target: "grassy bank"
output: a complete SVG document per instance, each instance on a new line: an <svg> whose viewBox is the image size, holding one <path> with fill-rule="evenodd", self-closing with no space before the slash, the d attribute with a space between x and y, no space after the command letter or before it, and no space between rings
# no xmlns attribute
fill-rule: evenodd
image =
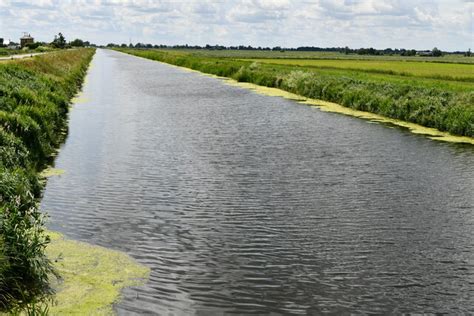
<svg viewBox="0 0 474 316"><path fill-rule="evenodd" d="M49 241L44 231L44 218L38 207L38 201L41 195L42 185L39 173L47 164L64 138L67 125L67 117L69 102L81 85L89 63L94 53L92 49L81 49L68 51L56 52L28 59L0 62L0 309L6 310L38 299L49 292L49 278L54 271L44 251Z"/></svg>
<svg viewBox="0 0 474 316"><path fill-rule="evenodd" d="M374 113L391 118L431 127L457 135L474 137L474 83L462 80L456 82L457 75L455 71L444 75L450 76L449 80L405 74L401 76L395 73L373 73L357 69L340 69L316 68L312 65L291 65L287 62L270 64L250 59L244 60L225 57L215 57L207 56L202 52L195 54L183 51L119 49L123 52L146 58L189 68L207 73L234 79L241 82L249 82L264 86L277 88L306 97L337 103L349 108Z"/></svg>

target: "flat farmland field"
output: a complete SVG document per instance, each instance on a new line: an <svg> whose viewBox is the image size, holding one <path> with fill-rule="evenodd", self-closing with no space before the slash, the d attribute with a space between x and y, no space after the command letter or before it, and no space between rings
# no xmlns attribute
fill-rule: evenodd
<svg viewBox="0 0 474 316"><path fill-rule="evenodd" d="M407 76L412 76L437 79L474 82L474 64L440 63L428 62L378 60L358 60L324 59L279 59L260 58L251 60L261 63L284 65L319 68L342 69L359 70L357 71L380 73Z"/></svg>
<svg viewBox="0 0 474 316"><path fill-rule="evenodd" d="M474 58L465 56L461 54L448 54L439 57L427 56L403 56L395 54L393 55L370 55L348 54L337 52L313 51L280 51L258 50L219 50L197 49L161 49L165 51L184 54L191 54L197 56L224 58L251 58L256 59L260 58L269 59L312 59L351 60L396 61L434 62L435 63L451 63L474 64Z"/></svg>

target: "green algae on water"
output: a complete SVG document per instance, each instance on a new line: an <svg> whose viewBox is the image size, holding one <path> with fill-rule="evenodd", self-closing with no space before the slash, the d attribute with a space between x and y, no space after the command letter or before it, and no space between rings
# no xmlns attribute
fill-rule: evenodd
<svg viewBox="0 0 474 316"><path fill-rule="evenodd" d="M71 108L74 108L74 105L85 103L89 102L90 101L89 98L88 98L81 94L78 95L72 98L71 103Z"/></svg>
<svg viewBox="0 0 474 316"><path fill-rule="evenodd" d="M81 90L70 100L70 105L69 107L70 109L74 108L74 105L91 102L90 101L90 100L86 95L85 97L84 92L85 91ZM88 82L89 81L88 76L90 72L90 70L94 67L94 63L92 60L91 63L89 65L86 75L82 84L82 87L84 87Z"/></svg>
<svg viewBox="0 0 474 316"><path fill-rule="evenodd" d="M65 170L56 168L48 167L50 168L48 168L44 170L40 173L40 177L45 178L47 178L55 176L59 176L65 173Z"/></svg>
<svg viewBox="0 0 474 316"><path fill-rule="evenodd" d="M120 297L120 291L125 287L142 285L149 276L149 268L139 264L126 254L116 251L72 240L65 239L61 234L54 232L48 232L52 242L48 245L46 252L61 278L52 284L56 292L49 310L49 315L108 315L113 314L112 306Z"/></svg>

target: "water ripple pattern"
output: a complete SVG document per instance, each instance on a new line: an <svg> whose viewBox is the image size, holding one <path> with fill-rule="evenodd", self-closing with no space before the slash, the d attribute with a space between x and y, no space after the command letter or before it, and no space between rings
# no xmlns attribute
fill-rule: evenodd
<svg viewBox="0 0 474 316"><path fill-rule="evenodd" d="M69 136L56 161L56 167L65 170L65 174L49 179L41 207L50 214L50 227L71 237L126 252L153 270L146 286L125 289L123 300L115 306L118 314L199 315L245 314L281 315L371 313L474 313L474 146L438 142L401 130L342 115L328 113L284 99L259 95L253 92L224 84L221 80L186 71L175 67L107 50L98 50L84 90L84 102L76 104L71 114Z"/></svg>

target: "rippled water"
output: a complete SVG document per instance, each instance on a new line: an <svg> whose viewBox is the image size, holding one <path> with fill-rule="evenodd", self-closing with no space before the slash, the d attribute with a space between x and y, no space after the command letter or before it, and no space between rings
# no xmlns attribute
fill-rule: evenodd
<svg viewBox="0 0 474 316"><path fill-rule="evenodd" d="M408 132L341 115L321 112L317 109L279 98L258 95L250 91L226 85L219 80L188 72L171 66L110 51L98 50L84 90L83 100L76 104L71 116L69 137L56 161L56 167L66 170L66 174L49 179L42 206L51 216L50 227L71 237L126 252L152 269L151 278L145 286L127 289L115 309L121 314L137 313L218 315L225 313L252 314L277 314L442 312L455 313L474 313L474 147L437 142Z"/></svg>

